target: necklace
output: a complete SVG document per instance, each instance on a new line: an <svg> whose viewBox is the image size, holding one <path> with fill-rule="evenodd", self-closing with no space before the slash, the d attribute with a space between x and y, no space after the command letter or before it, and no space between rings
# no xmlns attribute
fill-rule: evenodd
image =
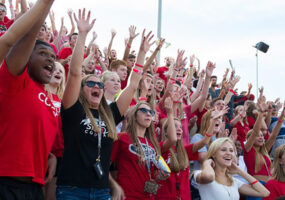
<svg viewBox="0 0 285 200"><path fill-rule="evenodd" d="M229 186L222 185L224 189L225 189L228 194L229 200L231 200L231 195L229 190L230 190Z"/></svg>

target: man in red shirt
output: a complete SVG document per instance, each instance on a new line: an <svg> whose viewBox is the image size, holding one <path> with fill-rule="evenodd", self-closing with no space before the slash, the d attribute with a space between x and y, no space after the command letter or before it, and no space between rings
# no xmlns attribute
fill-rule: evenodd
<svg viewBox="0 0 285 200"><path fill-rule="evenodd" d="M73 33L69 38L69 47L64 48L59 51L58 56L59 62L64 66L65 70L65 72L66 76L67 76L69 68L69 63L71 59L72 53L76 43L78 35L78 33Z"/></svg>
<svg viewBox="0 0 285 200"><path fill-rule="evenodd" d="M6 18L7 10L5 4L1 3L0 4L0 32L1 32L5 33L12 24L13 24L14 20L10 20L7 16Z"/></svg>
<svg viewBox="0 0 285 200"><path fill-rule="evenodd" d="M169 68L174 61L174 59L170 57L166 57L165 60L165 66L160 67L157 69L157 73L158 73L160 78L164 80L165 84L166 87L168 77L170 76L168 74Z"/></svg>
<svg viewBox="0 0 285 200"><path fill-rule="evenodd" d="M51 47L47 43L40 41L35 44L35 38L48 13L54 0L39 0L30 10L26 15L24 15L15 22L17 28L12 25L11 29L20 29L18 38L9 49L3 48L3 44L0 38L0 55L7 54L0 70L0 164L0 199L29 200L43 200L42 185L53 177L55 170L56 161L54 156L49 154L58 128L58 120L59 114L47 94L43 86L49 82L54 70L54 65L55 55ZM10 34L9 30L3 37ZM28 29L26 32L22 29ZM45 180L46 173L48 175Z"/></svg>

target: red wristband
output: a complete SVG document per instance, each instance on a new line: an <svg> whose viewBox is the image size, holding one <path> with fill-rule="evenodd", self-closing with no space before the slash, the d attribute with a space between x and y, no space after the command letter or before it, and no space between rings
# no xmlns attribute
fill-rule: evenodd
<svg viewBox="0 0 285 200"><path fill-rule="evenodd" d="M143 68L145 67L137 63L134 65L141 68Z"/></svg>
<svg viewBox="0 0 285 200"><path fill-rule="evenodd" d="M234 95L236 96L237 95L233 89L231 88L230 87L229 92L230 92Z"/></svg>
<svg viewBox="0 0 285 200"><path fill-rule="evenodd" d="M205 136L210 137L212 137L212 135L210 135L206 133L205 132Z"/></svg>
<svg viewBox="0 0 285 200"><path fill-rule="evenodd" d="M190 68L194 67L192 66L194 65L190 65Z"/></svg>
<svg viewBox="0 0 285 200"><path fill-rule="evenodd" d="M250 184L251 186L259 182L260 181L256 180L251 183Z"/></svg>
<svg viewBox="0 0 285 200"><path fill-rule="evenodd" d="M147 98L145 97L139 97L139 101L147 101Z"/></svg>
<svg viewBox="0 0 285 200"><path fill-rule="evenodd" d="M182 84L183 84L183 80L181 79L176 79Z"/></svg>
<svg viewBox="0 0 285 200"><path fill-rule="evenodd" d="M141 73L143 72L137 69L133 68L132 71L139 74L143 74Z"/></svg>
<svg viewBox="0 0 285 200"><path fill-rule="evenodd" d="M179 101L173 101L173 103L182 103Z"/></svg>
<svg viewBox="0 0 285 200"><path fill-rule="evenodd" d="M130 48L131 48L130 44L128 43L127 42L127 47Z"/></svg>
<svg viewBox="0 0 285 200"><path fill-rule="evenodd" d="M283 123L284 120L280 120L279 118L278 122Z"/></svg>
<svg viewBox="0 0 285 200"><path fill-rule="evenodd" d="M171 78L168 80L175 81L175 79Z"/></svg>

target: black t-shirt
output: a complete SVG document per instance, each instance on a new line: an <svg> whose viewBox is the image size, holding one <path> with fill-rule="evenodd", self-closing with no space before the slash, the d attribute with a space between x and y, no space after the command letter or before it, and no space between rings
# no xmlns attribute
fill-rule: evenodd
<svg viewBox="0 0 285 200"><path fill-rule="evenodd" d="M112 150L113 140L108 137L108 131L104 121L99 120L99 114L98 110L90 109L98 126L101 127L102 136L101 145L101 164L104 171L104 175L102 179L98 179L95 171L93 165L96 161L98 154L98 134L93 131L91 122L89 118L88 119L81 104L78 100L73 106L68 109L62 109L61 115L62 119L62 126L64 138L64 151L62 163L58 177L58 185L66 185L82 187L93 187L101 189L109 187L108 182L110 163L110 159ZM120 114L116 102L114 102L109 105L114 116L107 116L112 117L117 125L123 118Z"/></svg>

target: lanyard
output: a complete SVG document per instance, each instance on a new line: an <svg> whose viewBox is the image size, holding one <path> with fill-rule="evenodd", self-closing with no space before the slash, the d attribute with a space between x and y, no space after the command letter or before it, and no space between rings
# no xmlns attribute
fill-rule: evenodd
<svg viewBox="0 0 285 200"><path fill-rule="evenodd" d="M145 139L147 147L146 153L144 150L141 142L139 139L140 138L137 138L142 150L143 150L144 156L144 158L146 162L148 172L151 177L150 163L151 159L150 158L149 147L148 142L146 137L145 136Z"/></svg>
<svg viewBox="0 0 285 200"><path fill-rule="evenodd" d="M101 147L102 133L101 125L100 122L101 124L101 119L99 115L99 124L98 122L99 126L98 139L98 156L96 160L96 161L100 162L100 153Z"/></svg>

